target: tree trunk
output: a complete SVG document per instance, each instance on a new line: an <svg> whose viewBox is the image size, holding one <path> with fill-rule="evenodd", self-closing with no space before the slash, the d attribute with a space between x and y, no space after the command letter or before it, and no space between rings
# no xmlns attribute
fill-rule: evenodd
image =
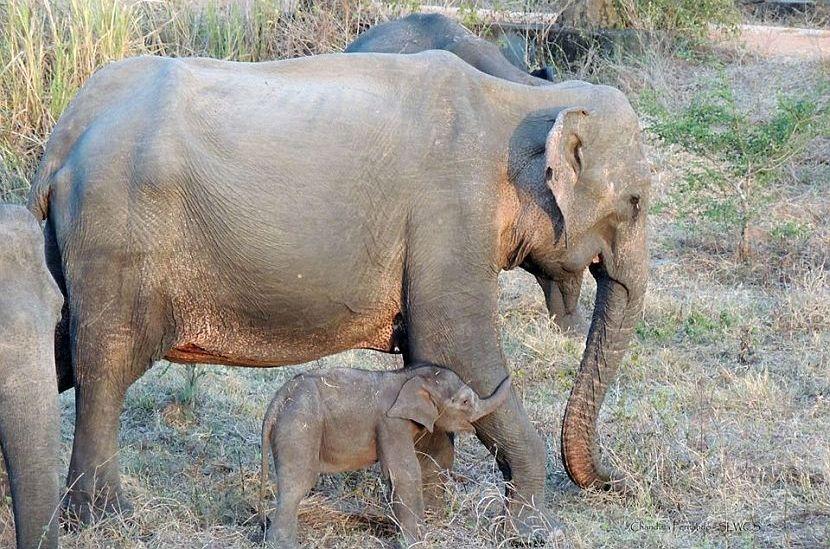
<svg viewBox="0 0 830 549"><path fill-rule="evenodd" d="M574 27L584 29L597 29L618 28L622 26L622 22L619 13L615 7L613 0L588 0L571 2L565 9L561 17L561 21L564 26Z"/></svg>

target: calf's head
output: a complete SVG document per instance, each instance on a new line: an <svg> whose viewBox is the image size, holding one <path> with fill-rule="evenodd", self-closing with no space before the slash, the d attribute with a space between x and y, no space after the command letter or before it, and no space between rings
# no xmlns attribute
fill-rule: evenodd
<svg viewBox="0 0 830 549"><path fill-rule="evenodd" d="M505 402L510 392L510 377L505 378L493 394L486 398L482 398L452 371L441 367L425 366L416 369L417 373L403 384L394 403L387 412L387 417L406 419L410 420L422 426L431 432L436 429L447 432L474 432L473 423L494 411Z"/></svg>

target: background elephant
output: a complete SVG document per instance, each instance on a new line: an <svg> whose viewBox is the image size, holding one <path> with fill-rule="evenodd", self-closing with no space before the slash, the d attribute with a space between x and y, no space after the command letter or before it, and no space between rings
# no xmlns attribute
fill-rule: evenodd
<svg viewBox="0 0 830 549"><path fill-rule="evenodd" d="M57 525L58 520L59 486L57 477L59 417L54 369L54 329L60 314L63 299L45 264L42 232L32 215L22 206L0 205L0 237L3 243L0 253L0 409L0 438L12 495L17 545L22 548L57 547L58 536Z"/></svg>
<svg viewBox="0 0 830 549"><path fill-rule="evenodd" d="M406 17L377 25L362 33L344 49L346 53L366 52L412 54L430 50L443 50L451 52L481 71L494 76L515 82L530 85L547 85L549 81L536 75L549 77L556 72L543 68L531 75L515 65L505 57L497 46L475 35L456 21L440 14L428 14L414 13ZM516 58L514 50L511 56Z"/></svg>
<svg viewBox="0 0 830 549"><path fill-rule="evenodd" d="M519 61L525 70L524 60L515 55L519 48L515 36L504 35L510 54L510 62L495 45L476 36L457 22L441 14L412 14L406 17L378 25L364 32L345 49L346 53L364 52L413 54L429 50L446 50L485 73L514 82L531 85L548 85L555 72L549 67L541 68L532 75L516 66ZM577 310L584 270L574 273L562 273L559 279L553 280L541 274L536 274L536 280L543 290L548 311L557 326L563 331L575 333L581 331L581 324ZM541 80L536 75L550 77Z"/></svg>
<svg viewBox="0 0 830 549"><path fill-rule="evenodd" d="M552 279L590 267L599 287L590 334L563 423L563 449L567 471L580 486L608 486L618 479L599 463L595 432L597 413L641 312L647 274L645 226L650 180L636 115L623 94L612 88L576 82L536 87L490 78L447 52L433 51L415 55L327 55L245 65L206 59L135 58L115 63L98 72L77 96L54 129L29 195L29 208L46 222L47 253L69 300L69 343L77 386L75 438L69 472L70 502L84 519L99 510L123 505L117 459L119 418L126 389L157 360L266 367L300 363L356 347L403 352L406 363L422 361L447 365L479 394L490 394L507 374L498 321L498 272L518 266ZM514 525L527 535L540 525L546 470L545 445L529 421L516 393L502 407L476 423L476 434L494 454L510 488L509 513ZM449 439L435 436L427 448L438 464L446 464L453 454Z"/></svg>

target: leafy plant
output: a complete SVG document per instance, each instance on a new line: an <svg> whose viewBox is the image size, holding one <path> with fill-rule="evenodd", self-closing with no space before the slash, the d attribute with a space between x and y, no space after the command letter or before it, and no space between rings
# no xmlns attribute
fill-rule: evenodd
<svg viewBox="0 0 830 549"><path fill-rule="evenodd" d="M705 220L719 227L736 233L738 258L745 260L751 256L750 226L757 218L764 205L768 203L774 190L774 186L787 162L800 153L826 122L827 108L811 96L780 96L773 111L765 118L759 120L738 105L733 90L724 76L709 83L707 89L696 96L688 106L678 112L671 112L647 95L641 105L656 119L650 129L665 142L678 145L696 157L685 169L682 180L671 194L680 217L687 220Z"/></svg>
<svg viewBox="0 0 830 549"><path fill-rule="evenodd" d="M194 405L197 399L200 380L207 374L207 370L203 366L191 365L185 365L183 373L183 383L176 400L182 405L186 407L190 407Z"/></svg>

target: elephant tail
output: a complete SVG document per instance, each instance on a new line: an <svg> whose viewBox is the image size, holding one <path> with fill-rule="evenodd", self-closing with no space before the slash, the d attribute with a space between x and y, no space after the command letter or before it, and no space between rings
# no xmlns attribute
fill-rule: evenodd
<svg viewBox="0 0 830 549"><path fill-rule="evenodd" d="M48 217L49 209L49 200L52 188L52 174L42 166L36 174L29 193L27 207L29 210L40 223Z"/></svg>
<svg viewBox="0 0 830 549"><path fill-rule="evenodd" d="M261 469L260 486L259 509L260 522L264 531L268 529L267 519L266 488L269 478L269 473L270 457L272 445L270 443L271 434L275 421L272 412L274 401L268 407L263 423L261 447Z"/></svg>

